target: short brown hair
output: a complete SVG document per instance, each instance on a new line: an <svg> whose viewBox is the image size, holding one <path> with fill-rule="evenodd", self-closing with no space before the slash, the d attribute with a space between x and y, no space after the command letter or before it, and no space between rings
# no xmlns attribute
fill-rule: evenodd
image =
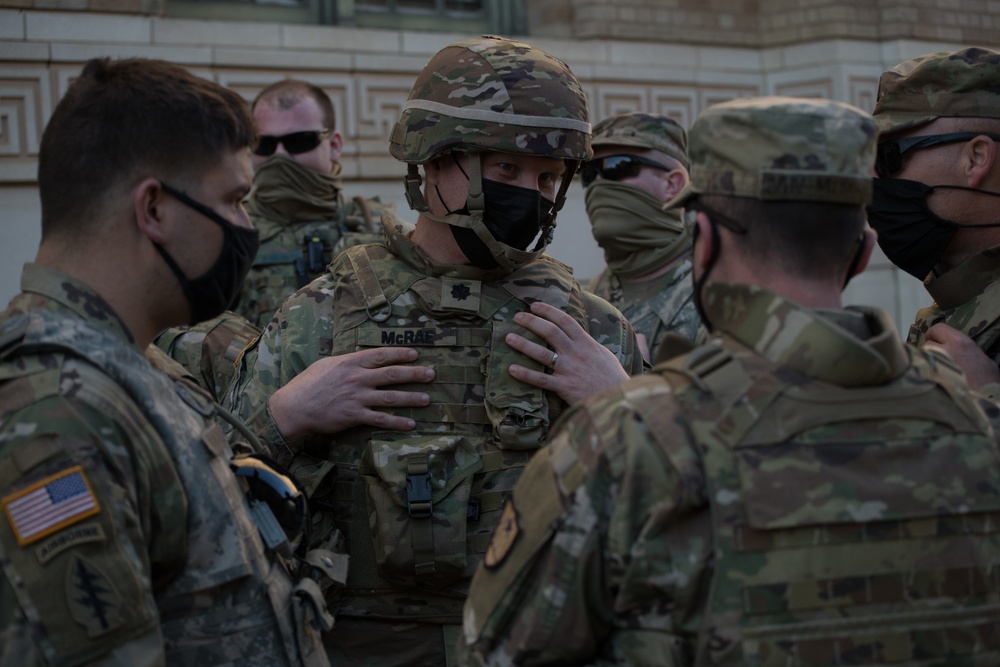
<svg viewBox="0 0 1000 667"><path fill-rule="evenodd" d="M251 106L252 111L261 103L266 103L284 109L288 109L296 105L306 97L312 97L319 106L323 116L324 129L335 130L336 118L332 102L328 95L319 87L306 81L295 79L284 79L270 85L261 91L254 100Z"/></svg>
<svg viewBox="0 0 1000 667"><path fill-rule="evenodd" d="M57 106L44 131L40 149L38 175L42 212L42 234L71 229L69 224L98 214L105 194L152 176L179 183L191 179L220 160L221 153L254 145L256 137L247 102L234 91L194 75L181 66L162 61L135 58L120 60L102 58L89 61Z"/></svg>
<svg viewBox="0 0 1000 667"><path fill-rule="evenodd" d="M770 267L792 276L812 280L841 279L857 252L857 243L866 225L864 207L858 204L800 201L764 201L751 198L704 195L697 198L708 210L708 218L715 211L739 223L746 231L738 240L738 249L747 260L761 267Z"/></svg>

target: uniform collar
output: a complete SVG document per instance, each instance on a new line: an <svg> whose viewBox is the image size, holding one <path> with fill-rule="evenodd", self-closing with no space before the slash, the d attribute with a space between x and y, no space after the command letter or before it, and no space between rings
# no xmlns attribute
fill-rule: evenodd
<svg viewBox="0 0 1000 667"><path fill-rule="evenodd" d="M407 229L391 220L386 216L382 217L386 246L398 258L413 268L427 275L437 277L447 277L484 282L493 282L510 275L512 271L503 267L485 270L470 264L443 264L434 262L411 240L412 228Z"/></svg>
<svg viewBox="0 0 1000 667"><path fill-rule="evenodd" d="M82 282L55 268L32 263L27 263L24 268L21 278L21 293L12 301L8 310L30 311L40 309L45 309L74 315L86 321L106 329L129 344L135 344L135 339L125 324L104 299Z"/></svg>
<svg viewBox="0 0 1000 667"><path fill-rule="evenodd" d="M970 301L984 292L988 286L995 282L1000 272L1000 246L994 246L963 261L953 268L938 276L930 275L924 280L924 286L941 308L945 309L957 307Z"/></svg>
<svg viewBox="0 0 1000 667"><path fill-rule="evenodd" d="M774 362L813 378L840 386L871 386L885 383L901 375L909 366L909 357L892 323L884 313L875 309L857 308L842 310L810 310L763 287L733 283L712 283L705 288L705 309L718 330Z"/></svg>

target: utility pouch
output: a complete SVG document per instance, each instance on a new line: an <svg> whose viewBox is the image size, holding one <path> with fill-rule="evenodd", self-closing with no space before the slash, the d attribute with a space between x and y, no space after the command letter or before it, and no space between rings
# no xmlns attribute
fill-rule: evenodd
<svg viewBox="0 0 1000 667"><path fill-rule="evenodd" d="M508 370L511 363L517 363L533 370L542 371L544 366L523 355L514 352L505 344L506 333L517 333L536 343L545 344L538 337L512 322L493 322L492 339L486 366L485 407L497 438L497 445L503 449L514 450L537 449L546 438L550 424L549 404L543 391L513 378Z"/></svg>
<svg viewBox="0 0 1000 667"><path fill-rule="evenodd" d="M372 439L363 455L360 472L366 486L366 498L377 566L381 575L396 584L406 586L422 585L445 586L462 578L467 568L467 522L473 475L484 467L474 445L463 435L418 432L389 440Z"/></svg>

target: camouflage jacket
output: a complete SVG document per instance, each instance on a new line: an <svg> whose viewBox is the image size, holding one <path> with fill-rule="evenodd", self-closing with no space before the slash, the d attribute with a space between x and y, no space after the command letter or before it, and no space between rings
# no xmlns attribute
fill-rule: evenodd
<svg viewBox="0 0 1000 667"><path fill-rule="evenodd" d="M227 311L217 317L193 326L173 327L162 332L152 342L186 370L198 385L210 393L214 401L220 402L235 374L235 365L238 358L247 345L259 335L259 329L243 317L231 311Z"/></svg>
<svg viewBox="0 0 1000 667"><path fill-rule="evenodd" d="M908 342L918 345L923 343L927 330L934 324L942 322L956 328L972 338L985 353L1000 366L1000 279L1000 245L966 259L954 268L939 276L929 275L923 285L935 300L933 305L919 310L908 334Z"/></svg>
<svg viewBox="0 0 1000 667"><path fill-rule="evenodd" d="M1000 583L993 570L1000 553L1000 462L996 448L1000 408L968 391L957 369L900 342L887 316L872 310L808 311L762 288L715 283L706 289L706 307L720 327L709 344L574 408L522 476L470 590L464 616L464 660L473 665L860 665L1000 664Z"/></svg>
<svg viewBox="0 0 1000 667"><path fill-rule="evenodd" d="M387 225L386 244L353 247L337 257L326 275L288 299L256 345L246 351L230 393L231 407L280 455L296 455L294 470L317 495L325 491L318 479L336 462L330 493L331 516L347 535L352 560L346 597L338 613L387 619L418 619L434 623L459 623L463 593L499 516L499 508L530 455L541 445L566 405L557 397L514 380L506 370L513 361L537 369L541 367L503 344L507 331L527 333L511 320L537 298L563 308L616 355L629 372L642 372L632 329L616 309L582 290L565 267L547 256L504 277L484 282L482 271L470 266L433 266L399 229ZM314 436L302 442L285 442L266 414L266 398L319 358L386 344L412 346L421 354L417 362L435 367L436 382L411 388L431 393L431 406L395 411L412 417L418 424L413 432L385 432L359 427L334 436ZM424 474L430 475L433 532L421 534L432 522L407 522L411 489ZM419 545L424 536L433 546L425 549Z"/></svg>
<svg viewBox="0 0 1000 667"><path fill-rule="evenodd" d="M0 656L19 665L73 665L100 659L106 664L218 665L235 661L250 665L327 665L317 632L293 615L293 582L280 564L266 553L243 488L229 468L231 453L221 430L214 422L212 402L193 385L175 381L151 367L125 327L106 302L81 283L53 269L28 264L23 277L22 292L0 318L0 484L5 519L0 523L0 561L5 575L0 583Z"/></svg>
<svg viewBox="0 0 1000 667"><path fill-rule="evenodd" d="M704 336L700 319L693 301L692 264L689 256L677 261L671 269L656 278L642 282L622 281L620 277L607 269L591 281L587 289L617 307L630 322L637 334L643 334L647 339L651 359L656 359L658 347L666 332L673 332L693 342Z"/></svg>
<svg viewBox="0 0 1000 667"><path fill-rule="evenodd" d="M346 199L342 193L338 193L335 215L328 219L286 219L263 207L250 204L249 209L253 223L260 233L260 247L255 261L246 278L239 299L232 309L260 328L267 325L284 300L311 281L323 274L333 257L346 247L381 240L381 214L393 212L394 205L383 205L376 199L367 200L361 197Z"/></svg>

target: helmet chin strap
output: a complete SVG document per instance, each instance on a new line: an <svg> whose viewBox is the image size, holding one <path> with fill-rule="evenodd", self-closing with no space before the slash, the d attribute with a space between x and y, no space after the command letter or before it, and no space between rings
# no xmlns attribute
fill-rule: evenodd
<svg viewBox="0 0 1000 667"><path fill-rule="evenodd" d="M514 270L536 259L542 252L538 249L530 251L513 248L499 242L487 228L483 220L483 215L485 208L485 198L483 192L481 153L469 153L468 191L467 202L468 215L450 214L445 222L452 225L471 229L487 248L490 254L499 265L510 270Z"/></svg>
<svg viewBox="0 0 1000 667"><path fill-rule="evenodd" d="M565 203L567 191L579 164L575 161L568 162L553 207L541 225L539 238L532 250L520 250L501 243L489 232L483 221L484 204L481 152L469 152L468 193L466 203L467 213L449 213L442 215L432 214L422 191L422 181L417 165L409 164L404 181L406 199L411 209L419 212L426 218L457 227L471 229L483 243L500 266L513 270L537 259L552 240L555 227L555 216Z"/></svg>
<svg viewBox="0 0 1000 667"><path fill-rule="evenodd" d="M548 216L541 226L541 234L538 241L535 246L534 251L542 250L552 242L556 225L556 216L565 204L567 192L580 163L577 161L566 160L566 169L563 175L559 190L556 194L553 206Z"/></svg>

